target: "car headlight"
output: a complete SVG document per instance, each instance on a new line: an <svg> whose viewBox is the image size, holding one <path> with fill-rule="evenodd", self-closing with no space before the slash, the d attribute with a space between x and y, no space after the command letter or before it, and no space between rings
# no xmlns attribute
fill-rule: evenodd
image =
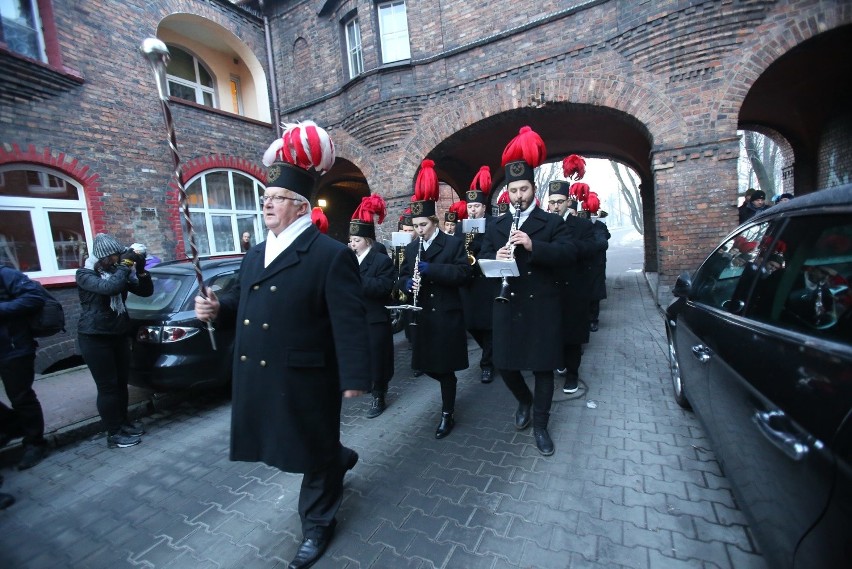
<svg viewBox="0 0 852 569"><path fill-rule="evenodd" d="M171 326L142 326L137 330L136 339L138 342L149 343L168 343L177 342L192 337L200 331L198 328L193 327Z"/></svg>

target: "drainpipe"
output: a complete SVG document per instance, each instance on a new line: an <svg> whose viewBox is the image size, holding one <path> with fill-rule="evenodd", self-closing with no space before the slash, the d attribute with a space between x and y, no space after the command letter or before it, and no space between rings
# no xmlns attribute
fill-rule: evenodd
<svg viewBox="0 0 852 569"><path fill-rule="evenodd" d="M263 17L264 31L266 47L267 63L269 69L270 87L272 99L273 122L275 127L276 138L282 136L281 127L280 110L278 98L277 82L274 63L272 47L270 26L268 17L265 11L265 0L257 0Z"/></svg>

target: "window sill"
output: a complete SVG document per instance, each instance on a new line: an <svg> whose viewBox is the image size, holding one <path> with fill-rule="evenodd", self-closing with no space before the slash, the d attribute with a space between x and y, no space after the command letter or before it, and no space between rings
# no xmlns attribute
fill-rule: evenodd
<svg viewBox="0 0 852 569"><path fill-rule="evenodd" d="M170 104L176 104L197 109L230 118L236 119L254 124L260 126L269 127L272 123L256 119L250 118L245 116L203 105L172 96L169 97Z"/></svg>
<svg viewBox="0 0 852 569"><path fill-rule="evenodd" d="M0 42L0 74L5 78L0 84L0 99L8 99L21 98L27 100L31 100L55 96L67 91L84 83L84 79L78 71L66 68L58 69L47 64L10 51L5 43Z"/></svg>
<svg viewBox="0 0 852 569"><path fill-rule="evenodd" d="M70 284L76 286L76 275L60 275L62 276L40 277L32 277L32 280L37 281L47 288L69 288Z"/></svg>

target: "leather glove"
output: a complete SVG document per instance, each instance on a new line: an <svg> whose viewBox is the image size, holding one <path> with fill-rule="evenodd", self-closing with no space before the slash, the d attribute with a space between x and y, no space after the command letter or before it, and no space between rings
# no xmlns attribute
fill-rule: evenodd
<svg viewBox="0 0 852 569"><path fill-rule="evenodd" d="M135 263L137 254L131 249L127 247L120 255L120 262L124 262L125 260L129 260L133 263Z"/></svg>
<svg viewBox="0 0 852 569"><path fill-rule="evenodd" d="M430 267L430 262L420 261L418 264L418 269L421 275L427 275Z"/></svg>

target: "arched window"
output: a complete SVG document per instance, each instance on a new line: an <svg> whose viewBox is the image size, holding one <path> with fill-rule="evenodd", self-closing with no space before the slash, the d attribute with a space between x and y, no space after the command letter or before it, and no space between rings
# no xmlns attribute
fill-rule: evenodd
<svg viewBox="0 0 852 569"><path fill-rule="evenodd" d="M210 107L215 107L214 98L214 82L212 74L200 60L186 51L174 45L169 45L170 60L167 69L167 80L169 91L169 95L192 102Z"/></svg>
<svg viewBox="0 0 852 569"><path fill-rule="evenodd" d="M240 237L245 232L249 232L252 245L256 244L262 235L263 227L260 199L265 187L256 179L240 171L221 169L206 171L191 180L187 187L187 194L191 220L196 234L196 242L200 255L231 253L241 252ZM185 231L184 236L186 251L190 252L188 236Z"/></svg>
<svg viewBox="0 0 852 569"><path fill-rule="evenodd" d="M87 245L91 240L91 232L83 190L80 184L58 172L33 165L0 165L0 261L11 265L32 276L73 275L76 269L80 268L87 253Z"/></svg>

